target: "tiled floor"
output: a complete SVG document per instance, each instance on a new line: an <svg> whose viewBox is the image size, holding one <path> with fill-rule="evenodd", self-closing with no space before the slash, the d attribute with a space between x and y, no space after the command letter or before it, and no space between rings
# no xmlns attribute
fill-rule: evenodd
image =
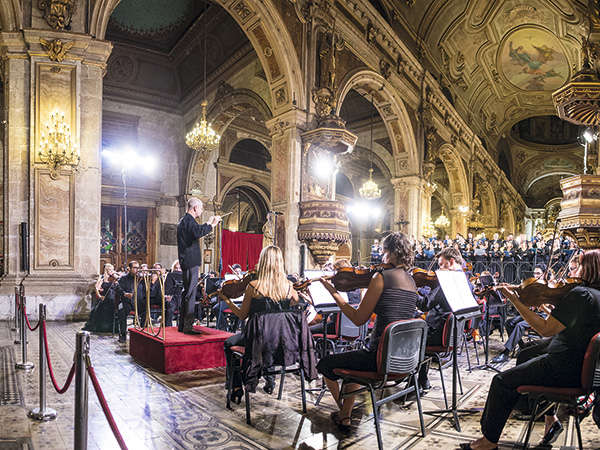
<svg viewBox="0 0 600 450"><path fill-rule="evenodd" d="M244 404L234 406L232 411L225 409L223 370L197 371L171 375L163 375L136 363L128 354L128 345L121 345L109 335L91 335L91 358L98 378L118 426L129 449L219 449L350 449L377 448L371 412L367 403L360 402L354 414L353 431L347 435L340 433L328 417L335 403L327 396L318 408L309 402L307 414L302 415L299 384L292 376L287 378L282 401L264 393L260 387L252 397L253 426L246 426ZM14 377L14 363L21 361L20 346L13 344L15 337L8 322L0 322L3 395L0 404L0 449L74 449L74 385L63 395L57 394L48 380L48 406L58 411L58 419L45 423L37 423L27 418L27 411L38 406L38 331L30 335L28 359L37 366L30 372L18 371ZM464 390L459 397L459 407L478 410L476 414L460 415L461 434L456 431L447 416L426 415L427 434L425 438L420 437L418 416L414 402L391 402L382 408L382 431L386 449L455 449L457 444L479 435L479 420L493 372L488 370L466 371L466 356L460 356ZM47 326L52 364L59 384L63 384L72 364L76 334L84 323L62 322L49 322ZM118 449L117 445L90 383L88 449ZM438 410L444 407L438 372L431 371L433 389L422 398L424 410ZM514 443L522 440L525 422L511 420L507 425L500 445L501 449L520 448ZM600 431L588 417L582 425L585 449L600 449ZM563 434L553 448L576 448L576 439L569 427L569 432ZM492 343L494 355L503 346L495 332ZM538 440L542 431L541 422L534 431L534 440ZM450 370L446 374L450 384ZM20 395L13 395L16 387Z"/></svg>

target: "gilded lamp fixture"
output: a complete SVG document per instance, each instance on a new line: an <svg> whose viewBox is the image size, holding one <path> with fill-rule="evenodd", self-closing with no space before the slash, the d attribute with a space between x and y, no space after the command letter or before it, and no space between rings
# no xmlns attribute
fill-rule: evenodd
<svg viewBox="0 0 600 450"><path fill-rule="evenodd" d="M442 214L437 218L434 224L435 226L444 230L449 227L450 223L448 219L445 215L443 210L442 209Z"/></svg>
<svg viewBox="0 0 600 450"><path fill-rule="evenodd" d="M204 35L203 76L203 90L202 115L201 120L195 124L194 128L190 132L186 134L186 145L200 153L200 157L206 158L217 146L220 140L220 136L213 129L210 123L207 122L206 117L207 100L206 102L207 56L206 44L207 38L207 1L205 0L203 13L204 23L203 29Z"/></svg>
<svg viewBox="0 0 600 450"><path fill-rule="evenodd" d="M371 107L370 130L370 161L369 180L365 182L359 190L359 194L364 198L368 200L376 199L381 197L381 190L376 183L372 180L373 168L372 158L373 150L373 94L371 94Z"/></svg>
<svg viewBox="0 0 600 450"><path fill-rule="evenodd" d="M41 132L39 145L38 158L41 162L49 165L51 170L51 176L56 179L59 174L61 166L69 165L76 168L80 161L80 153L71 135L71 131L69 125L65 123L64 113L55 111L51 113L50 121L45 124Z"/></svg>
<svg viewBox="0 0 600 450"><path fill-rule="evenodd" d="M220 140L220 135L218 135L207 121L206 118L206 111L207 103L205 100L202 104L202 116L200 121L196 123L193 129L186 134L186 145L193 149L203 153L209 153L216 148Z"/></svg>

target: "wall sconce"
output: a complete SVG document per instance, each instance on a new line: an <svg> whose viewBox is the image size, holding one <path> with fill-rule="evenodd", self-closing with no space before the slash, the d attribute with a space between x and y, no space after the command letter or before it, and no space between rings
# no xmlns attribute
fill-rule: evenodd
<svg viewBox="0 0 600 450"><path fill-rule="evenodd" d="M61 166L69 165L76 168L80 161L80 154L76 144L72 141L70 127L65 123L64 114L54 111L51 115L50 120L42 128L39 146L38 158L41 162L50 165L51 175L53 179L59 178Z"/></svg>

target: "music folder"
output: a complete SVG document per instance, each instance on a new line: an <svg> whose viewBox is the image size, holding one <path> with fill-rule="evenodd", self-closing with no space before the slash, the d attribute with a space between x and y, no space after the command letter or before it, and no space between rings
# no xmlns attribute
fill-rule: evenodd
<svg viewBox="0 0 600 450"><path fill-rule="evenodd" d="M464 272L460 271L438 270L436 274L441 288L444 293L450 307L453 313L458 320L467 319L475 316L481 314L480 310L475 298L472 293Z"/></svg>

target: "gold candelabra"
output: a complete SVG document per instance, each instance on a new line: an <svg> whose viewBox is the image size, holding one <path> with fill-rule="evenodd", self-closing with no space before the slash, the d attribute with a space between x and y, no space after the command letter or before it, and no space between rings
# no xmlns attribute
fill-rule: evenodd
<svg viewBox="0 0 600 450"><path fill-rule="evenodd" d="M72 139L70 127L65 122L64 114L55 111L51 113L50 122L46 122L42 130L39 145L38 157L41 162L49 165L51 170L51 176L54 178L58 177L61 167L68 165L76 168L80 161L80 154L76 144Z"/></svg>
<svg viewBox="0 0 600 450"><path fill-rule="evenodd" d="M205 100L202 104L202 117L199 123L197 121L194 127L186 136L186 145L193 149L198 151L201 153L210 153L215 148L216 148L220 140L220 135L218 135L207 121L206 118L206 108L207 104Z"/></svg>

